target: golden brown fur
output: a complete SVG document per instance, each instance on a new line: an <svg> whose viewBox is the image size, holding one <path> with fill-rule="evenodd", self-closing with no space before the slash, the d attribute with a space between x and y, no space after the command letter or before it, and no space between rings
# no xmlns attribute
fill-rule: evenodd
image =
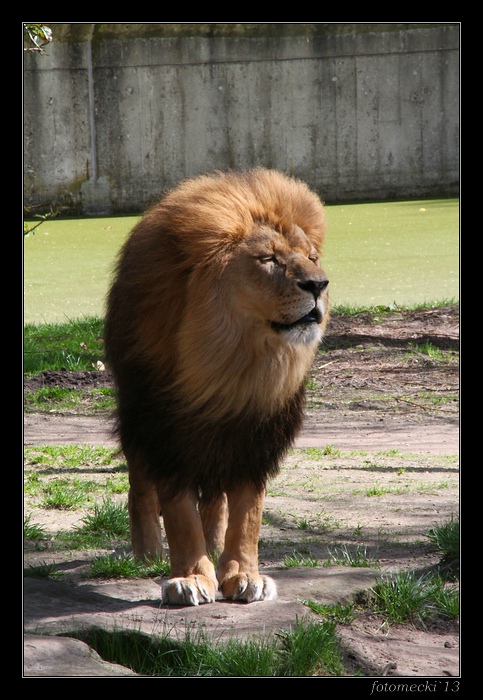
<svg viewBox="0 0 483 700"><path fill-rule="evenodd" d="M218 584L224 596L250 601L275 597L274 582L258 574L257 545L266 479L274 473L301 424L305 380L328 318L327 280L317 261L326 228L321 200L302 183L274 171L257 169L244 173L219 173L184 181L143 217L131 234L121 254L115 280L109 295L106 322L106 353L117 384L119 434L128 462L131 482L130 509L133 548L137 556L154 556L162 551L158 516L162 510L170 550L171 578L162 592L165 602L195 604L213 599ZM216 575L206 553L217 548L221 552Z"/></svg>

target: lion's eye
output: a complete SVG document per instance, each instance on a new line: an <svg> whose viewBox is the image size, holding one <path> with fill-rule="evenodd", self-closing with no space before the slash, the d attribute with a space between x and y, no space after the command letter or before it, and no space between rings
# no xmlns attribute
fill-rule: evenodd
<svg viewBox="0 0 483 700"><path fill-rule="evenodd" d="M259 259L261 263L265 264L270 263L279 264L279 262L276 256L274 255L270 255L272 256L261 256Z"/></svg>
<svg viewBox="0 0 483 700"><path fill-rule="evenodd" d="M309 258L312 262L317 263L319 259L319 257L318 255L314 253L309 255Z"/></svg>

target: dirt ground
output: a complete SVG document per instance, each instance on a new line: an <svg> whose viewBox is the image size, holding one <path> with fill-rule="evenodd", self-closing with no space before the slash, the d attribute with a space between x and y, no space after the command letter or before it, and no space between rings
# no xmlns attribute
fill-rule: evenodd
<svg viewBox="0 0 483 700"><path fill-rule="evenodd" d="M362 548L379 575L407 568L423 572L438 564L439 559L426 536L431 528L459 515L459 319L457 307L449 307L410 312L381 310L379 317L367 314L353 317L333 316L329 331L310 375L305 425L293 451L287 456L279 476L269 486L260 545L261 569L274 574L284 595L265 609L275 622L277 606L300 599L302 588L318 592L329 571L356 576L345 567L301 571L304 580L291 591L287 576L280 569L285 556L300 550L324 562L342 550ZM351 665L373 675L456 676L459 672L459 637L457 623L441 623L425 630L413 626L385 627L377 616L364 615L339 631ZM84 414L59 415L24 412L24 440L27 445L51 444L113 444L108 416L94 415L87 407ZM109 372L47 372L24 381L25 393L50 385L89 389L95 386L112 386ZM34 520L53 530L74 525L76 516L36 511ZM254 617L242 611L248 631L268 629L261 602ZM195 615L213 618L212 606L202 606ZM26 563L34 563L40 555L27 550ZM342 600L351 589L352 583L339 592Z"/></svg>

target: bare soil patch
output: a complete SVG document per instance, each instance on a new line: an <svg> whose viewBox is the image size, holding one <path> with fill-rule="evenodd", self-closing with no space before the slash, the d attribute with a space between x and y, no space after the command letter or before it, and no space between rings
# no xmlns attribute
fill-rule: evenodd
<svg viewBox="0 0 483 700"><path fill-rule="evenodd" d="M200 621L214 631L225 627L250 634L293 623L296 615L307 613L299 601L305 596L320 600L343 600L368 584L357 577L357 570L335 564L328 568L282 569L285 556L304 551L322 563L344 551L364 550L375 576L407 568L423 572L439 564L439 557L426 536L431 528L459 514L459 324L458 309L452 306L420 311L383 311L379 315L333 316L326 339L310 373L305 428L268 491L260 548L261 567L276 576L281 594L279 600L268 604L203 606L198 610L166 611L172 622ZM451 623L424 630L409 626L386 628L377 617L365 616L339 631L352 667L374 675L454 676L459 674L459 642L457 625ZM83 415L24 413L24 436L26 444L113 444L108 415L94 414L87 406ZM150 589L137 595L135 582L121 582L113 593L113 583L87 583L81 579L87 562L95 553L64 555L70 595L88 590L118 599L149 601L150 616L160 588L155 582L141 585ZM97 386L112 386L109 372L45 372L24 382L25 393L48 385L87 389ZM28 609L26 626L30 630L57 630L55 611L47 605L49 593L38 593L35 611ZM26 512L53 531L73 526L83 514L67 515L36 510L26 499ZM59 563L59 554L26 550L26 564L52 559ZM107 618L113 619L112 606L106 605ZM136 610L139 619L146 620L145 613ZM58 615L65 627L65 615ZM337 593L330 587L335 580ZM368 568L358 572L367 576Z"/></svg>

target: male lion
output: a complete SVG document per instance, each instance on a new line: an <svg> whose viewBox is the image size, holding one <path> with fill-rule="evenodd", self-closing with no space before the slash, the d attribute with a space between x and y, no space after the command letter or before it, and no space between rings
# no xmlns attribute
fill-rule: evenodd
<svg viewBox="0 0 483 700"><path fill-rule="evenodd" d="M304 400L304 383L328 318L327 279L318 262L325 229L324 209L319 199L306 185L272 170L256 169L243 173L218 173L184 181L143 216L123 247L108 300L105 335L107 359L117 384L118 431L129 469L129 507L132 544L135 556L151 558L162 553L160 518L162 513L170 554L171 576L163 587L163 603L193 605L214 601L217 588L225 598L247 601L275 599L276 584L258 571L258 544L266 481L277 472L281 459L301 426ZM218 555L216 574L211 558Z"/></svg>

